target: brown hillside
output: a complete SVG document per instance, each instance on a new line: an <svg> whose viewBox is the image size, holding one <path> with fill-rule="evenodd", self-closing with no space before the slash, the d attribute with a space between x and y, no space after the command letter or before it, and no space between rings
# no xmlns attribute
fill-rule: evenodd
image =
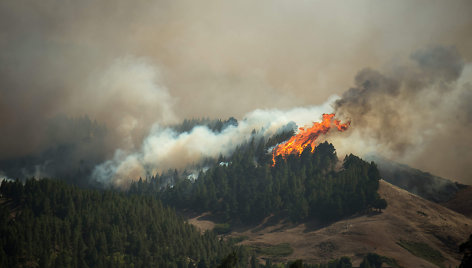
<svg viewBox="0 0 472 268"><path fill-rule="evenodd" d="M472 218L472 186L468 186L458 191L453 197L453 198L443 204L445 206L450 209L460 213L467 216L467 217Z"/></svg>
<svg viewBox="0 0 472 268"><path fill-rule="evenodd" d="M288 260L303 259L308 262L319 263L343 256L348 256L352 258L355 265L359 264L364 253L372 252L396 259L402 267L437 267L436 265L412 254L397 243L401 241L417 242L426 244L438 251L445 257L444 267L456 267L460 262L461 257L457 250L459 244L464 241L472 231L472 219L432 202L428 201L381 180L379 194L388 201L388 208L381 213L377 213L349 218L324 226L311 222L295 225L283 221L269 220L265 223L255 227L245 228L239 228L231 233L231 236L244 236L248 238L240 243L251 246L272 245L287 243L293 248L293 253L288 256L277 258L284 261ZM188 221L195 225L208 228L212 226L208 221L199 223L198 216Z"/></svg>

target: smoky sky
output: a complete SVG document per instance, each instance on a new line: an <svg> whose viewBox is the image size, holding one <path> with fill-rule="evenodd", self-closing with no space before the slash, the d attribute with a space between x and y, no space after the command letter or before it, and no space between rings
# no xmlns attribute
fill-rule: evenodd
<svg viewBox="0 0 472 268"><path fill-rule="evenodd" d="M415 145L415 137L410 137L409 131L414 131L412 135L421 136L416 128L432 129L425 124L433 124L440 120L441 115L438 108L442 105L447 105L448 111L454 110L461 111L451 106L452 92L456 87L456 83L463 71L464 63L457 50L453 47L433 47L416 51L409 57L414 64L399 66L387 75L371 69L362 69L355 77L355 86L346 91L339 100L334 103L338 116L343 116L350 119L364 131L366 135L372 135L383 145L389 146L391 150L400 152L408 150Z"/></svg>
<svg viewBox="0 0 472 268"><path fill-rule="evenodd" d="M468 164L471 158L472 134L470 99L471 90L470 85L470 65L465 69L465 61L455 47L434 46L420 49L410 54L409 61L389 66L386 70L380 71L367 68L358 72L354 80L355 86L344 92L340 99L334 101L334 109L338 116L351 120L355 138L349 138L353 149L366 154L368 150L386 155L398 161L405 162L454 179L469 181L472 175L472 170Z"/></svg>
<svg viewBox="0 0 472 268"><path fill-rule="evenodd" d="M225 118L233 116L239 119L255 109L281 109L322 104L335 93L348 103L358 103L357 107L345 111L362 125L368 121L376 129L394 129L397 121L404 122L405 112L415 105L420 108L412 118L420 117L428 109L441 109L445 114L454 110L452 117L435 113L437 121L425 126L424 132L430 131L427 141L413 142L422 149L405 154L412 145L411 134L377 131L365 134L379 142L390 154L427 170L465 181L472 175L462 168L471 156L458 142L446 142L452 133L470 145L464 125L470 125L470 72L466 69L472 58L472 5L470 1L398 1L387 3L372 1L256 1L91 1L63 1L51 0L37 1L8 0L0 2L0 159L22 156L43 150L56 142L48 135L49 127L59 116L77 118L85 116L104 124L110 134L105 155L110 158L117 148L139 148L154 123L173 124L185 118L202 117ZM371 118L378 107L370 107L378 99L384 104L379 117ZM443 159L462 160L445 168L437 168ZM439 147L445 157L429 156ZM456 97L447 97L447 105L436 105L443 97L452 95ZM369 98L356 98L357 90L367 94ZM407 106L397 105L403 101L415 103ZM389 114L389 120L382 120L385 113ZM425 98L430 91L434 96Z"/></svg>

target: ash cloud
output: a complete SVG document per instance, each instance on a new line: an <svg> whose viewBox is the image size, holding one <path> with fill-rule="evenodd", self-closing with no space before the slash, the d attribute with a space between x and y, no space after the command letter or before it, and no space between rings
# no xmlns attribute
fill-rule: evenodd
<svg viewBox="0 0 472 268"><path fill-rule="evenodd" d="M413 70L420 72L422 79L406 74L407 70L383 70L383 66L391 66L391 60L432 44L453 44L465 63L472 61L472 2L467 0L450 2L435 1L415 2L404 0L382 3L370 0L340 3L331 1L305 1L294 3L281 0L245 1L181 1L159 0L116 1L98 0L66 1L50 0L0 0L0 161L23 159L30 167L20 174L34 174L37 169L44 175L54 176L51 165L58 162L65 150L71 153L72 170L79 170L77 162L86 161L88 152L95 159L112 159L118 147L127 152L139 151L155 122L163 127L186 118L243 118L248 112L258 109L288 109L321 104L332 95L341 95L352 83L352 73L370 65L364 76L384 76L374 80L382 84L369 87L390 88L392 96L404 96L403 85L388 84L403 76L410 78L399 79L411 89L423 92L429 83L440 89L433 94L456 94L447 81L453 81L461 69L461 65L453 66L447 71L434 69L438 62L449 60L448 51L442 56L438 51L434 59L417 52ZM86 139L75 139L68 136L51 138L50 127L58 118L68 118L72 121L86 116L106 126L107 132L100 146L83 145ZM383 133L378 138L397 151L412 143ZM394 103L387 103L384 109L390 109L393 119L387 122L403 121L404 111L396 111ZM469 107L465 93L454 100L456 107ZM442 171L441 176L467 179L456 172ZM460 154L465 158L469 155L454 147L447 152ZM427 170L438 165L421 165ZM431 97L419 102L438 101ZM465 113L456 116L465 120Z"/></svg>
<svg viewBox="0 0 472 268"><path fill-rule="evenodd" d="M339 117L351 119L352 135L349 139L352 145L344 145L359 153L377 152L395 160L422 168L429 171L455 180L470 181L472 177L472 170L467 162L472 156L470 152L472 141L472 126L467 123L470 118L470 85L466 82L470 77L471 64L467 65L455 47L436 46L421 49L411 54L409 62L394 66L383 72L370 69L363 69L355 76L355 86L344 93L340 99L334 102L334 109Z"/></svg>
<svg viewBox="0 0 472 268"><path fill-rule="evenodd" d="M459 53L455 47L446 47L439 46L418 50L411 55L411 59L415 61L419 67L423 75L419 78L426 79L426 83L433 84L438 82L449 83L455 81L460 77L464 67L464 62ZM445 86L446 90L448 88L446 84Z"/></svg>

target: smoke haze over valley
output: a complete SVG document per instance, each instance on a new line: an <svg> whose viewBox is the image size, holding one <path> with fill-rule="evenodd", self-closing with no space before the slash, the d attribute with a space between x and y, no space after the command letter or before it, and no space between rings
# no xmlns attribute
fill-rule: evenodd
<svg viewBox="0 0 472 268"><path fill-rule="evenodd" d="M408 267L472 267L472 0L329 1L325 0L196 1L186 0L1 0L0 5L0 267L112 267L285 268Z"/></svg>
<svg viewBox="0 0 472 268"><path fill-rule="evenodd" d="M0 11L0 162L7 165L20 158L26 166L14 166L22 172L12 173L0 165L0 176L67 176L67 170L89 169L92 179L102 182L118 184L174 168L183 169L209 158L230 155L238 146L254 137L266 137L319 121L323 113L336 113L336 118L351 122L351 128L343 133L330 133L323 138L334 144L340 156L351 153L362 155L374 153L462 183L472 183L472 34L472 5L470 1L397 1L390 3L367 1L336 3L325 1L235 1L231 2L209 1L85 1L67 2L50 0L40 1L1 1ZM203 125L183 132L171 128L187 118L235 118L239 123L226 125L220 132Z"/></svg>

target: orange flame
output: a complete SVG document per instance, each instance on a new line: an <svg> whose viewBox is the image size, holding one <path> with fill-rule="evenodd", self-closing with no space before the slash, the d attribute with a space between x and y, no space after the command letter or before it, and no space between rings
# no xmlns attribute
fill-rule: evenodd
<svg viewBox="0 0 472 268"><path fill-rule="evenodd" d="M274 149L272 154L273 166L275 166L275 158L280 155L285 159L287 155L292 154L296 154L300 155L309 144L311 147L311 152L315 151L316 143L316 139L322 134L326 134L334 125L338 131L345 131L350 126L350 122L342 124L340 120L334 119L335 114L323 114L323 119L321 123L317 122L314 122L312 127L308 128L299 128L300 132L296 135L291 137L289 140L284 143L277 145Z"/></svg>

